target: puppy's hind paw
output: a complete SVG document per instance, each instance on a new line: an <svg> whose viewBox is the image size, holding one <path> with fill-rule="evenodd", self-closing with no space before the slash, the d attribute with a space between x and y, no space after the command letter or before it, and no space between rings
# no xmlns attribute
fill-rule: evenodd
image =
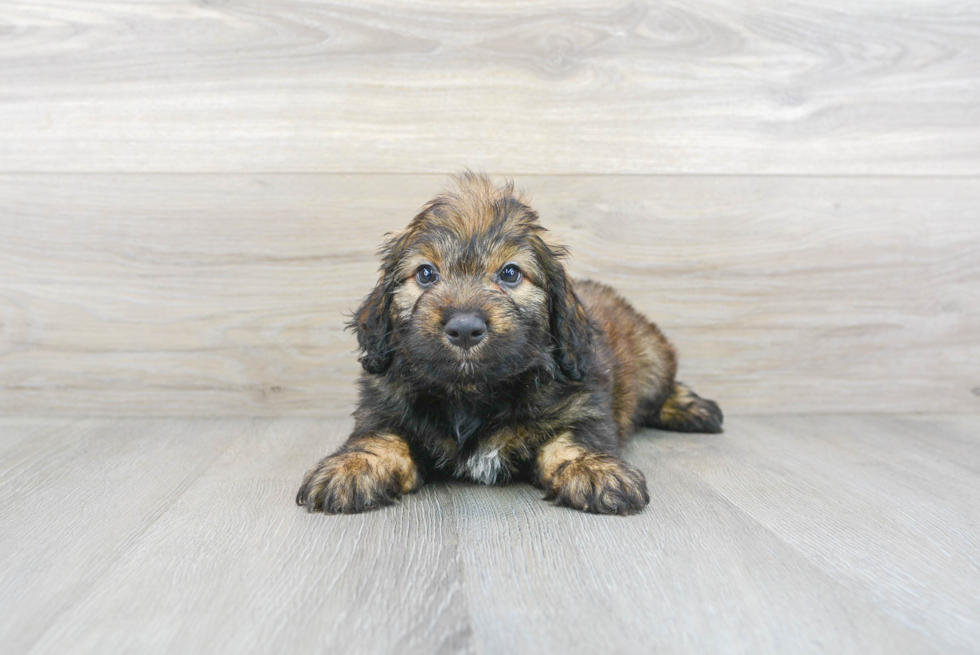
<svg viewBox="0 0 980 655"><path fill-rule="evenodd" d="M698 433L719 433L723 431L723 413L719 406L716 402L701 397L683 383L676 383L674 390L657 413L650 417L646 423L652 427L679 432Z"/></svg>

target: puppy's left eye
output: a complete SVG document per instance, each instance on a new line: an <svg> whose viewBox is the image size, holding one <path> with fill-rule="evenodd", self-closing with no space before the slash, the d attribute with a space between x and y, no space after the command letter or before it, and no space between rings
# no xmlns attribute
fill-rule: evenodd
<svg viewBox="0 0 980 655"><path fill-rule="evenodd" d="M517 284L522 278L522 272L515 264L508 264L500 271L499 276L500 281L509 284Z"/></svg>

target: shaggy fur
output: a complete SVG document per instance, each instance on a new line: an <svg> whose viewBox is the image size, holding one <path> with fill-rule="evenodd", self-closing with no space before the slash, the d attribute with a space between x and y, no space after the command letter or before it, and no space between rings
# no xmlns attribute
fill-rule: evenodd
<svg viewBox="0 0 980 655"><path fill-rule="evenodd" d="M640 425L685 432L720 432L723 418L718 405L675 381L676 353L659 329L608 287L592 281L572 282L562 264L564 249L547 243L537 215L511 185L496 187L486 177L467 173L455 179L454 189L431 200L404 231L384 244L381 279L351 320L361 352L360 400L351 437L338 452L324 459L306 475L296 501L311 511L351 513L386 505L437 476L452 476L494 485L518 477L534 481L556 504L596 513L627 514L641 510L649 501L644 474L618 457L621 445ZM483 319L486 330L476 345L465 349L447 337L447 322L461 313Z"/></svg>

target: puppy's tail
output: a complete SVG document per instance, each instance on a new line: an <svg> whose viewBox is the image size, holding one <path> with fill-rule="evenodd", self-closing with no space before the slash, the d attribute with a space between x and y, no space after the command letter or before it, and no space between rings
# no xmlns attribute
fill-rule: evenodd
<svg viewBox="0 0 980 655"><path fill-rule="evenodd" d="M711 400L702 398L684 384L677 382L667 399L657 411L651 413L644 422L648 426L670 431L687 432L718 433L722 432L723 414L718 404Z"/></svg>

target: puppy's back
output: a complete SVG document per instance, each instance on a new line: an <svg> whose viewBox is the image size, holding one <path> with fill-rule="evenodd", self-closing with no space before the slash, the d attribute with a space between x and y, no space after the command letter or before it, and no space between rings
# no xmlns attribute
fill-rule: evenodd
<svg viewBox="0 0 980 655"><path fill-rule="evenodd" d="M637 426L647 423L646 415L662 406L669 396L674 386L677 364L676 351L657 326L636 310L611 287L594 281L575 280L574 291L582 303L589 317L600 330L597 349L598 365L613 372L613 410L621 440L625 440Z"/></svg>

